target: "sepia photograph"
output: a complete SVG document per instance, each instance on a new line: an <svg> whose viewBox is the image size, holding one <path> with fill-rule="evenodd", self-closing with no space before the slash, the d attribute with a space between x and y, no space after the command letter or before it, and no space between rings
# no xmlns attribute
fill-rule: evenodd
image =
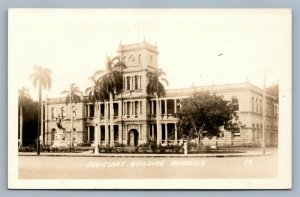
<svg viewBox="0 0 300 197"><path fill-rule="evenodd" d="M287 189L291 188L292 118L291 104L292 92L292 17L290 9L10 9L8 15L8 187L14 189Z"/></svg>

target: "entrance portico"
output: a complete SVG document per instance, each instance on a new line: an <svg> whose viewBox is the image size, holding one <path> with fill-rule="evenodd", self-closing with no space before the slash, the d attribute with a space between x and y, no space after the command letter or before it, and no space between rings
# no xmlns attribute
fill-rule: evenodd
<svg viewBox="0 0 300 197"><path fill-rule="evenodd" d="M128 141L127 144L129 146L138 146L139 144L139 133L136 129L132 129L128 132L127 141Z"/></svg>

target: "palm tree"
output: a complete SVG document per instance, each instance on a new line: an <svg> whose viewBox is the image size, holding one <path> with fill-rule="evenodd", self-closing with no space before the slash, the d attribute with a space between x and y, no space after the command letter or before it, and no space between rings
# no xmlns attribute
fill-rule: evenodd
<svg viewBox="0 0 300 197"><path fill-rule="evenodd" d="M51 77L51 70L47 68L42 68L44 67L40 66L35 65L34 67L34 71L30 76L31 80L32 79L34 87L38 87L39 97L39 103L38 112L39 116L38 121L38 128L37 147L37 153L39 156L40 152L40 134L42 133L43 129L43 110L42 91L43 89L47 89L50 90L52 82Z"/></svg>
<svg viewBox="0 0 300 197"><path fill-rule="evenodd" d="M96 103L97 108L96 106L97 111L96 116L96 120L98 117L99 124L98 122L99 129L99 133L100 131L100 108L98 105L99 101L102 100L106 100L103 98L105 98L102 91L101 90L100 83L102 75L103 77L104 71L102 70L98 70L90 77L88 78L92 81L93 85L89 87L85 90L85 94L88 95L89 99L94 103ZM99 153L98 152L98 132L96 127L95 144L95 154Z"/></svg>
<svg viewBox="0 0 300 197"><path fill-rule="evenodd" d="M23 144L23 109L25 101L25 100L30 98L29 91L27 88L23 87L20 89L19 90L19 95L18 99L19 103L19 133L20 137L19 137L20 139L19 146L20 148Z"/></svg>
<svg viewBox="0 0 300 197"><path fill-rule="evenodd" d="M147 85L146 90L148 95L152 95L155 94L156 100L156 117L157 125L156 123L157 136L160 136L159 139L158 141L157 139L157 144L159 144L161 139L161 131L160 121L159 112L160 110L159 105L158 98L166 95L165 89L163 84L164 82L167 86L168 85L168 81L162 76L166 75L165 72L162 71L162 69L157 69L156 71L147 73L147 77L149 78L149 81Z"/></svg>
<svg viewBox="0 0 300 197"><path fill-rule="evenodd" d="M60 94L64 94L66 95L65 100L66 105L69 105L67 104L71 103L71 134L70 145L72 148L73 144L73 112L73 108L77 105L75 104L81 101L81 99L80 95L82 94L80 90L79 92L79 88L76 84L72 83L71 85L70 83L70 88L69 90L65 90ZM74 107L73 105L74 103Z"/></svg>
<svg viewBox="0 0 300 197"><path fill-rule="evenodd" d="M110 106L110 147L114 146L114 140L113 113L113 100L114 96L119 94L122 92L123 88L123 74L122 70L126 68L126 66L122 61L121 62L119 57L115 57L113 58L107 57L106 68L106 72L101 78L99 82L99 84L104 100L108 100L109 98Z"/></svg>

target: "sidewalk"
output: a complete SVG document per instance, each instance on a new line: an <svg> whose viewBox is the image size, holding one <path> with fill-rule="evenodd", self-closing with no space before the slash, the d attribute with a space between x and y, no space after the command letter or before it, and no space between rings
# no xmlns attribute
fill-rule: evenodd
<svg viewBox="0 0 300 197"><path fill-rule="evenodd" d="M175 157L175 158L182 157L189 158L194 157L192 158L213 157L240 157L261 156L267 156L275 154L272 152L267 152L263 155L261 151L256 151L252 150L254 151L248 151L244 153L218 153L196 154L186 154L188 155L180 154L166 154L168 153L160 154L144 154L140 153L136 154L132 153L103 153L95 154L90 151L86 152L78 153L64 153L48 152L44 152L39 155L41 156L45 156L64 157L134 157L139 158L139 157L143 158L147 157L151 158L156 157L170 157L168 158ZM36 152L22 152L17 155L21 156L37 156Z"/></svg>

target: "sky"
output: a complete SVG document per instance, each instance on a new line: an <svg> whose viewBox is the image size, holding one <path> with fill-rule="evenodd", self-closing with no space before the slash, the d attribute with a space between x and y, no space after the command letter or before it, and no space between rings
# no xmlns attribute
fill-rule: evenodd
<svg viewBox="0 0 300 197"><path fill-rule="evenodd" d="M9 11L9 68L13 69L18 89L25 86L29 91L33 99L37 99L37 89L33 87L32 82L29 77L33 70L34 64L49 68L52 72L52 86L50 91L44 91L44 97L60 97L63 90L68 90L70 83L76 83L83 92L92 83L87 79L97 70L105 68L106 56L116 56L119 43L124 44L140 43L145 40L149 43L158 47L159 54L158 59L158 66L167 73L166 77L170 84L165 89L189 88L193 84L197 86L205 85L239 83L248 81L259 87L263 87L263 69L267 70L266 84L271 85L280 82L281 76L285 75L285 71L291 64L291 31L290 16L288 10L262 9L258 10L252 9L245 10L241 9L214 10L196 9L179 10L173 9L164 10L144 9L139 10L83 9L34 9L17 9Z"/></svg>

